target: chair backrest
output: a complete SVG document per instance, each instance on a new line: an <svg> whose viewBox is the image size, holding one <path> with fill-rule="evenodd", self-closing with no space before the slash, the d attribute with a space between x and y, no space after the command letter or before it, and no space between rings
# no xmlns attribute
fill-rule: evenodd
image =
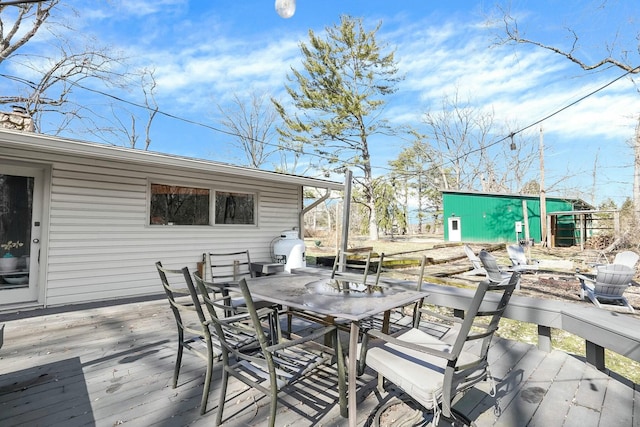
<svg viewBox="0 0 640 427"><path fill-rule="evenodd" d="M509 257L511 261L514 266L521 265L527 265L527 260L526 255L522 246L518 245L508 245L506 249Z"/></svg>
<svg viewBox="0 0 640 427"><path fill-rule="evenodd" d="M156 265L164 290L175 318L178 329L179 338L182 341L185 332L191 334L202 336L208 340L210 336L209 332L204 327L206 321L204 313L198 301L197 293L193 284L189 270L186 266L181 269L168 269L163 267L159 260ZM191 318L194 312L198 315L199 327L192 326ZM182 315L187 315L187 322L186 322Z"/></svg>
<svg viewBox="0 0 640 427"><path fill-rule="evenodd" d="M599 266L597 270L596 281L594 288L594 294L602 296L606 295L617 296L621 296L632 281L635 273L635 270L625 265L619 264L609 264L607 265Z"/></svg>
<svg viewBox="0 0 640 427"><path fill-rule="evenodd" d="M487 274L487 278L490 282L495 283L501 283L504 279L501 271L494 256L485 250L484 249L480 251L478 256Z"/></svg>
<svg viewBox="0 0 640 427"><path fill-rule="evenodd" d="M372 261L373 251L369 248L365 249L355 249L343 251L339 250L336 255L333 266L331 276L332 279L341 279L359 283L368 283L373 285L377 285L379 280L385 254L381 254L376 261L377 265L375 267L374 279L368 281L370 271L372 267Z"/></svg>
<svg viewBox="0 0 640 427"><path fill-rule="evenodd" d="M471 303L464 313L464 319L460 327L459 332L451 349L451 354L456 357L445 369L445 374L443 390L443 402L450 402L454 396L486 378L486 371L488 367L487 355L492 338L498 327L499 322L519 280L520 272L513 272L510 277L496 283L487 280L479 283ZM464 350L464 357L460 356ZM485 374L480 374L483 370Z"/></svg>
<svg viewBox="0 0 640 427"><path fill-rule="evenodd" d="M633 269L635 268L636 264L640 258L640 255L632 251L623 251L615 255L614 259L613 264L618 264L625 265Z"/></svg>
<svg viewBox="0 0 640 427"><path fill-rule="evenodd" d="M465 253L472 264L474 269L480 269L482 268L482 264L480 259L473 251L468 245L464 245L464 249Z"/></svg>
<svg viewBox="0 0 640 427"><path fill-rule="evenodd" d="M208 252L203 254L205 265L205 275L204 279L213 283L224 284L224 283L235 282L243 278L255 277L251 267L251 263L249 250L241 250L243 251L222 252L218 253L212 252Z"/></svg>
<svg viewBox="0 0 640 427"><path fill-rule="evenodd" d="M228 353L236 354L243 351L245 346L256 342L256 330L245 321L249 319L249 315L245 313L248 311L243 307L234 306L231 302L234 293L240 295L240 290L234 286L226 288L226 293L220 297L216 297L218 288L218 284L204 280L199 273L194 273L193 277L201 300L208 313L208 317L213 327L213 332L217 341L226 351L222 351L223 359L228 358Z"/></svg>

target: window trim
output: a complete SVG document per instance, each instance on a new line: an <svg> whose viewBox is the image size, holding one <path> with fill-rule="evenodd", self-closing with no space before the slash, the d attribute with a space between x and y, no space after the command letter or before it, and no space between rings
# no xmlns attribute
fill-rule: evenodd
<svg viewBox="0 0 640 427"><path fill-rule="evenodd" d="M154 228L165 227L222 227L226 228L233 227L240 227L245 228L249 227L258 228L259 224L259 200L260 196L258 191L250 191L245 188L226 186L216 187L209 184L192 180L187 182L161 178L159 177L154 178L150 177L147 180L145 226ZM151 217L152 185L163 185L203 189L209 190L209 223L197 225L181 224L151 224ZM254 200L253 212L254 222L251 224L219 224L215 222L215 209L217 193L237 193L241 194L252 195Z"/></svg>
<svg viewBox="0 0 640 427"><path fill-rule="evenodd" d="M258 192L244 190L240 189L221 188L212 189L213 192L212 203L211 207L212 211L211 217L213 226L226 227L236 226L241 227L258 227L258 216L259 196ZM235 193L245 195L249 195L253 196L253 223L248 224L240 223L235 223L231 224L227 223L216 223L216 209L217 197L218 193Z"/></svg>

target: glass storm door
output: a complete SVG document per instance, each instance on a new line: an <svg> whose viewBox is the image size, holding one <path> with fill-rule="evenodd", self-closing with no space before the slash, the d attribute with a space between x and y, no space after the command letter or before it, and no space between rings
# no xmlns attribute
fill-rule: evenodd
<svg viewBox="0 0 640 427"><path fill-rule="evenodd" d="M19 166L0 164L0 305L36 301L38 297L38 281L40 242L41 214L43 187L43 171L39 169Z"/></svg>

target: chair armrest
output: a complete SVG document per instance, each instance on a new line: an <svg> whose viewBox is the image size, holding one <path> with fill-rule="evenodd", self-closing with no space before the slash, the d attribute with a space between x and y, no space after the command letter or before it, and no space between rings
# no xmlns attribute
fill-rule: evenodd
<svg viewBox="0 0 640 427"><path fill-rule="evenodd" d="M442 314L433 311L425 308L420 308L419 311L421 313L427 314L427 315L435 317L445 321L448 321L456 323L463 323L463 320L459 318Z"/></svg>
<svg viewBox="0 0 640 427"><path fill-rule="evenodd" d="M586 282L585 281L592 283L596 283L596 282L595 278L588 277L584 275L580 274L576 274L575 277L582 282Z"/></svg>
<svg viewBox="0 0 640 427"><path fill-rule="evenodd" d="M452 353L434 349L430 347L421 345L414 344L409 342L405 341L399 339L375 330L371 330L366 333L375 338L380 339L390 344L409 349L434 356L444 359L448 360L452 360L456 357Z"/></svg>

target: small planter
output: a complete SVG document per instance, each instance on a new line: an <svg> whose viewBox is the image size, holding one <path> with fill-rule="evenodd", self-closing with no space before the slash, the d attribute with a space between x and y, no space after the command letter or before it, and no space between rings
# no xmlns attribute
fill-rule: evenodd
<svg viewBox="0 0 640 427"><path fill-rule="evenodd" d="M1 258L0 259L0 272L5 272L16 271L17 269L18 262L19 258L15 257L3 257Z"/></svg>

